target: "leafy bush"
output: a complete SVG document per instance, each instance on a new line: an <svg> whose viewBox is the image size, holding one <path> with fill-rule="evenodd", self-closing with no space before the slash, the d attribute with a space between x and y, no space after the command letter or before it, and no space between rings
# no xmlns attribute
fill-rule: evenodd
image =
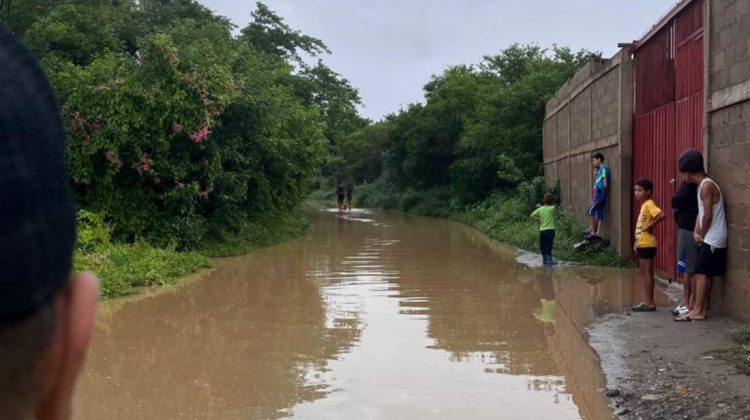
<svg viewBox="0 0 750 420"><path fill-rule="evenodd" d="M142 287L171 284L179 277L209 266L209 262L203 255L193 252L176 252L174 246L165 248L157 248L142 242L131 244L119 244L110 242L110 229L105 223L101 215L87 211L78 211L78 239L74 256L74 271L92 271L97 273L100 279L101 295L105 298L121 296L133 293Z"/></svg>
<svg viewBox="0 0 750 420"><path fill-rule="evenodd" d="M544 190L539 191L537 182L520 186L516 192L512 194L499 193L478 205L460 214L458 218L475 227L492 238L518 247L522 249L538 252L539 240L538 222L531 220L529 216L533 209L542 200L532 201L532 198L542 195ZM556 236L554 244L554 256L564 261L585 263L591 265L621 267L627 265L611 248L590 249L585 251L574 251L573 246L582 239L583 225L566 211L558 209L556 221Z"/></svg>
<svg viewBox="0 0 750 420"><path fill-rule="evenodd" d="M110 249L111 245L110 238L111 233L109 228L105 224L103 215L84 210L80 210L77 214L77 241L76 248L78 252L85 253L98 253L105 252Z"/></svg>
<svg viewBox="0 0 750 420"><path fill-rule="evenodd" d="M309 225L299 210L292 213L285 212L273 215L265 215L264 219L254 220L247 219L233 224L234 228L217 231L214 238L203 243L198 250L204 254L210 256L231 256L243 254L260 247L273 245L301 235L306 231Z"/></svg>
<svg viewBox="0 0 750 420"><path fill-rule="evenodd" d="M24 42L44 67L61 105L61 116L67 132L69 166L78 207L103 216L118 243L146 242L161 247L176 245L177 250L197 249L203 241L215 241L223 232L245 230L246 220L259 220L273 214L294 213L307 194L312 180L341 138L364 127L366 121L358 115L359 94L347 81L320 62L307 66L299 57L317 57L329 51L322 41L298 32L262 3L257 4L248 25L236 34L230 20L217 15L195 0L168 2L153 0L124 0L113 3L76 0L51 3L43 7L0 7L0 20ZM360 153L357 144L347 154Z"/></svg>

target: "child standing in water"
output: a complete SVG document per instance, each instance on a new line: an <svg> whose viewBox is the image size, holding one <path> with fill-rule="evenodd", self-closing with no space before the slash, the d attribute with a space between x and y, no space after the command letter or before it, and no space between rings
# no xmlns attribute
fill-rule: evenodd
<svg viewBox="0 0 750 420"><path fill-rule="evenodd" d="M548 266L559 264L554 259L552 255L553 246L555 235L555 216L554 195L547 193L544 198L543 205L538 207L531 215L531 219L539 220L540 224L540 249L543 259L543 265Z"/></svg>
<svg viewBox="0 0 750 420"><path fill-rule="evenodd" d="M631 307L633 312L651 312L656 310L654 299L654 259L656 255L658 246L656 238L652 232L653 226L664 220L665 215L651 197L653 190L653 182L647 179L643 179L635 182L634 191L635 199L642 204L635 231L635 241L634 248L643 282L644 297L642 302Z"/></svg>

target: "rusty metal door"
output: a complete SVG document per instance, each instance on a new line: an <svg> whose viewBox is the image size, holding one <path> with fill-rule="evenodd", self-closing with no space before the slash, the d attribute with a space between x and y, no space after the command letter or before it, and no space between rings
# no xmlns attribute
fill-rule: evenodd
<svg viewBox="0 0 750 420"><path fill-rule="evenodd" d="M635 109L633 139L633 181L642 178L651 179L654 183L654 201L666 212L668 219L654 229L660 246L655 265L658 270L674 278L676 267L676 241L677 229L670 204L671 198L681 181L677 166L677 158L681 152L690 147L703 149L703 0L695 0L662 23L660 27L638 43L634 52L635 76ZM640 208L638 203L633 204L633 221L637 218Z"/></svg>

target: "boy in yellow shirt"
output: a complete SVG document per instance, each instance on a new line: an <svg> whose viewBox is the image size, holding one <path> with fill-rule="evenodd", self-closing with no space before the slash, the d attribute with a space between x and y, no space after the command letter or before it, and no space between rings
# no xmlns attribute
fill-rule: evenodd
<svg viewBox="0 0 750 420"><path fill-rule="evenodd" d="M654 260L658 246L656 238L652 232L653 226L665 219L665 215L651 197L653 190L653 182L647 179L643 179L636 182L634 188L634 195L637 201L642 203L635 231L635 241L634 248L643 281L644 293L644 301L631 307L633 312L651 312L656 310L654 299Z"/></svg>

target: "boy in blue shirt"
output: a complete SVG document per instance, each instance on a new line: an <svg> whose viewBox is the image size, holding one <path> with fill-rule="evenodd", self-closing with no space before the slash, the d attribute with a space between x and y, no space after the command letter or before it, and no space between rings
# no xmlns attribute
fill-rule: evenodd
<svg viewBox="0 0 750 420"><path fill-rule="evenodd" d="M590 217L590 226L587 234L589 239L601 239L601 231L605 216L608 189L610 184L610 170L604 163L605 159L603 153L595 153L592 158L592 164L596 172L593 189L592 201L587 210L587 216Z"/></svg>

